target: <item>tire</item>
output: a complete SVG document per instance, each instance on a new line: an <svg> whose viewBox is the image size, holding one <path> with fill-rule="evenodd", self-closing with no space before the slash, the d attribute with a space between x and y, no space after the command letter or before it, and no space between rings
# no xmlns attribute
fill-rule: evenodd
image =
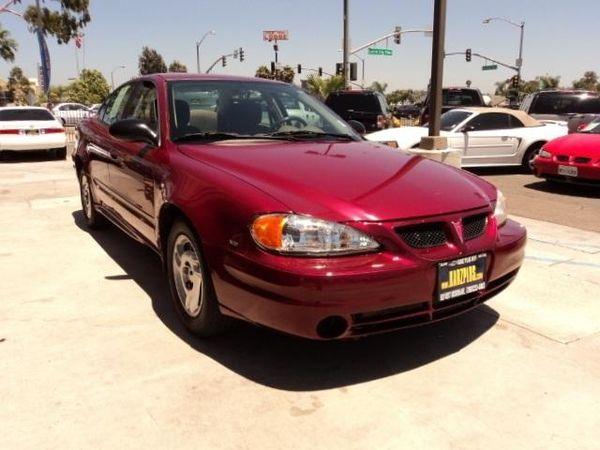
<svg viewBox="0 0 600 450"><path fill-rule="evenodd" d="M61 148L60 148L53 150L54 156L55 154L56 159L63 160L65 160L67 155L67 148L65 147Z"/></svg>
<svg viewBox="0 0 600 450"><path fill-rule="evenodd" d="M92 189L91 188L91 183L87 175L84 170L81 170L79 179L80 189L80 195L84 219L87 227L91 229L98 229L103 227L106 223L104 219L97 211L94 205Z"/></svg>
<svg viewBox="0 0 600 450"><path fill-rule="evenodd" d="M186 329L198 336L207 337L217 334L227 328L228 320L220 312L207 265L201 251L200 242L196 235L184 221L176 221L170 230L167 242L166 261L167 274L172 302L175 309Z"/></svg>
<svg viewBox="0 0 600 450"><path fill-rule="evenodd" d="M533 161L545 143L536 143L529 147L525 153L522 162L522 166L524 170L530 173L533 173L534 169L533 165Z"/></svg>

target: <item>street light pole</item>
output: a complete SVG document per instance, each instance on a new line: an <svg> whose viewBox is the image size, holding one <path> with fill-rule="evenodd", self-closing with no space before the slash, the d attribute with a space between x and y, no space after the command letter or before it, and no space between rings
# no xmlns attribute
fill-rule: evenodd
<svg viewBox="0 0 600 450"><path fill-rule="evenodd" d="M213 30L210 30L204 34L200 40L196 42L196 47L197 67L197 73L201 73L200 66L200 54L199 50L200 46L207 36L211 35L215 35L217 33Z"/></svg>
<svg viewBox="0 0 600 450"><path fill-rule="evenodd" d="M515 27L520 29L520 37L518 58L515 65L517 69L517 75L520 81L523 61L523 51L524 29L525 24L524 20L519 23L514 22L506 18L502 17L491 17L483 20L483 24L488 24L493 21L502 21L507 23Z"/></svg>
<svg viewBox="0 0 600 450"><path fill-rule="evenodd" d="M432 52L431 82L430 103L429 136L439 136L440 130L442 99L443 70L444 54L446 12L447 0L435 0L434 13L433 39Z"/></svg>
<svg viewBox="0 0 600 450"><path fill-rule="evenodd" d="M121 69L125 69L125 66L123 65L122 65L115 67L111 72L111 86L113 91L115 89L114 78L114 72L117 70Z"/></svg>
<svg viewBox="0 0 600 450"><path fill-rule="evenodd" d="M344 89L347 88L348 82L348 75L349 49L349 37L348 14L348 6L349 0L343 0L343 54L342 71L343 85Z"/></svg>

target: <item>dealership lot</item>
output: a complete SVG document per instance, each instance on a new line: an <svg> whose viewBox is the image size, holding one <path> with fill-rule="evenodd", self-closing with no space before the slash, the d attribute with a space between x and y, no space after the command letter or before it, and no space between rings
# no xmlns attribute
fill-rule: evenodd
<svg viewBox="0 0 600 450"><path fill-rule="evenodd" d="M527 226L530 238L524 267L513 286L477 310L444 323L355 341L318 343L296 339L242 324L230 334L204 341L186 334L171 311L158 257L113 228L92 233L83 228L77 187L71 162L31 158L0 163L0 274L0 391L2 395L0 448L98 448L183 447L250 448L381 447L596 448L600 418L600 309L600 200L590 189L577 196L576 188L545 188L532 176L509 171L479 173L499 186L508 197L510 210Z"/></svg>

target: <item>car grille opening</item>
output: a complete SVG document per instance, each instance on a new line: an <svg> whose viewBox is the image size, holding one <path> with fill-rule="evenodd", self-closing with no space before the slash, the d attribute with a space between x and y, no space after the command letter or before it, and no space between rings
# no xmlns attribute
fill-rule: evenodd
<svg viewBox="0 0 600 450"><path fill-rule="evenodd" d="M482 235L485 231L487 224L487 215L485 214L478 215L467 217L463 219L463 240L468 241L476 238Z"/></svg>
<svg viewBox="0 0 600 450"><path fill-rule="evenodd" d="M582 164L586 164L590 162L591 160L591 158L585 157L575 157L573 161L576 163Z"/></svg>
<svg viewBox="0 0 600 450"><path fill-rule="evenodd" d="M424 224L406 227L397 229L396 232L405 243L411 247L421 249L435 247L443 245L447 242L447 237L446 232L442 223L427 223Z"/></svg>
<svg viewBox="0 0 600 450"><path fill-rule="evenodd" d="M559 161L563 162L567 162L569 161L569 157L566 155L557 155L556 158Z"/></svg>

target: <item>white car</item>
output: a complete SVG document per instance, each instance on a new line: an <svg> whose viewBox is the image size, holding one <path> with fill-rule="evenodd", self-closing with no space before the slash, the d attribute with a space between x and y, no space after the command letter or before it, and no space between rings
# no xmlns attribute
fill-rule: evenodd
<svg viewBox="0 0 600 450"><path fill-rule="evenodd" d="M447 137L449 147L463 150L462 167L505 166L522 166L531 170L533 160L544 144L551 140L568 134L566 123L544 123L534 119L522 111L503 108L471 107L450 110L441 116L441 135ZM422 137L427 136L428 132L427 127L403 127L386 129L366 135L366 139L387 144L404 150L418 147Z"/></svg>
<svg viewBox="0 0 600 450"><path fill-rule="evenodd" d="M60 103L52 109L53 114L61 121L64 126L75 126L82 120L93 115L92 111L85 105L78 103Z"/></svg>
<svg viewBox="0 0 600 450"><path fill-rule="evenodd" d="M66 159L66 136L64 127L47 109L39 107L1 107L0 112L0 159L8 151L17 152L47 150L59 158Z"/></svg>

